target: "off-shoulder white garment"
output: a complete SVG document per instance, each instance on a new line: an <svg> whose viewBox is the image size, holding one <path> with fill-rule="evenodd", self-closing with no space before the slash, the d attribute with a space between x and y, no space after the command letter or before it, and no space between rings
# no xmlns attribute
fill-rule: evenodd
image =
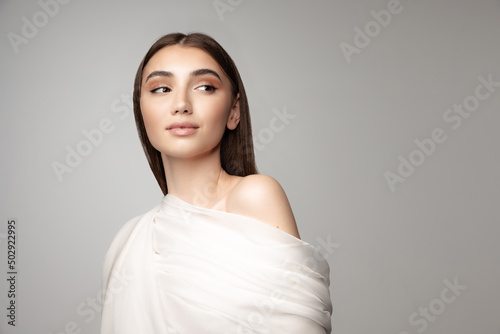
<svg viewBox="0 0 500 334"><path fill-rule="evenodd" d="M231 333L308 334L330 333L332 308L329 290L329 264L314 246L287 233L255 219L231 213L199 207L168 194L153 210L128 222L117 234L106 255L103 271L103 304L101 334L151 334L155 333L202 334L208 333L227 334Z"/></svg>

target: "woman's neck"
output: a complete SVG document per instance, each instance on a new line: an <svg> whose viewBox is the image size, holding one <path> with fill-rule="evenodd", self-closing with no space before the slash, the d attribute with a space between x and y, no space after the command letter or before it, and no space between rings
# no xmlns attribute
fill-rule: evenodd
<svg viewBox="0 0 500 334"><path fill-rule="evenodd" d="M163 164L165 169L168 193L194 205L210 208L215 206L230 189L233 177L225 172L221 167L220 158L220 154L212 154L186 159L162 155Z"/></svg>

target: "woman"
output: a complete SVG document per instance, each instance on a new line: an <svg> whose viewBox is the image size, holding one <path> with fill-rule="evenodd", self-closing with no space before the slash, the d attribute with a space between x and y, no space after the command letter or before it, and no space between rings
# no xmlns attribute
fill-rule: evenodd
<svg viewBox="0 0 500 334"><path fill-rule="evenodd" d="M231 58L217 42L207 35L174 33L161 37L148 51L137 71L134 88L134 112L139 135L151 168L165 196L154 209L129 221L117 234L106 256L103 273L103 295L102 333L308 333L330 333L332 309L329 292L329 265L313 246L301 240L287 197L278 182L271 177L257 174L254 158L248 102L238 71Z"/></svg>

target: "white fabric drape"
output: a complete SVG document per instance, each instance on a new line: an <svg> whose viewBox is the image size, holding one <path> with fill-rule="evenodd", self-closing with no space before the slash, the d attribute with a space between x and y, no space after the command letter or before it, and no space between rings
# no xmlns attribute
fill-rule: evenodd
<svg viewBox="0 0 500 334"><path fill-rule="evenodd" d="M199 207L168 194L153 210L128 222L117 234L106 255L103 271L103 304L101 334L170 333L174 334L227 333L318 334L330 333L332 308L329 290L329 264L314 246L287 233L255 219L221 211Z"/></svg>

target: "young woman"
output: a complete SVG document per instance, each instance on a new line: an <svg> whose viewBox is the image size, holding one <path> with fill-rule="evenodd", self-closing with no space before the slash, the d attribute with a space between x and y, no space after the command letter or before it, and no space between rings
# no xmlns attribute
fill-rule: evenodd
<svg viewBox="0 0 500 334"><path fill-rule="evenodd" d="M217 42L207 35L174 33L164 36L154 43L139 66L134 84L134 112L139 135L151 168L165 196L154 209L129 221L118 233L106 255L103 273L103 307L101 333L220 333L330 333L332 308L329 291L329 267L327 262L313 246L301 240L287 197L278 182L271 177L257 174L254 158L248 102L239 73L231 58Z"/></svg>

